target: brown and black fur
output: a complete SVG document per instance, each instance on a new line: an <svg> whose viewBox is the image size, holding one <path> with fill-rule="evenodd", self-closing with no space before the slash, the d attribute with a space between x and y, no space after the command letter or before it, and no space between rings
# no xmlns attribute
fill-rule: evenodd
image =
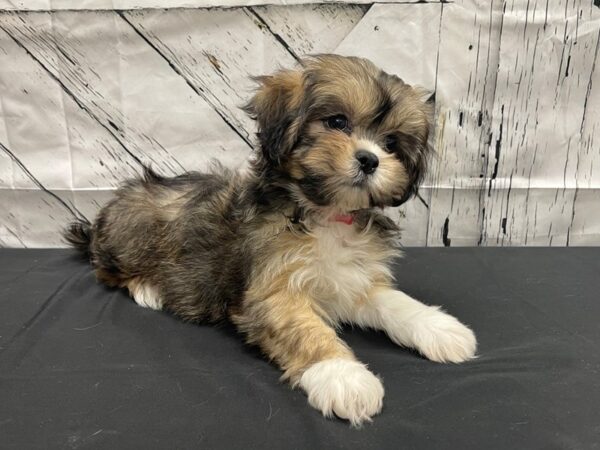
<svg viewBox="0 0 600 450"><path fill-rule="evenodd" d="M278 364L294 384L309 365L329 357L353 357L351 350L337 337L325 302L301 275L315 239L311 231L338 213L353 214L355 235L364 237L371 264L387 265L396 252L397 226L376 208L401 204L414 194L424 174L427 161L430 107L423 99L423 93L361 59L322 54L303 61L300 68L258 78L259 88L245 109L257 122L259 145L247 174L240 174L218 167L208 173L190 173L169 179L147 169L142 178L127 182L100 212L93 224L77 221L64 233L69 242L88 256L99 280L108 285L135 289L136 283L150 284L160 293L163 309L187 321L232 321L251 343L260 346L264 353ZM389 146L379 168L388 171L381 188L369 187L366 176L353 175L352 156L363 140ZM391 285L390 274L384 270L371 276L372 288ZM340 114L349 119L348 129L329 129L327 119ZM292 286L296 279L299 289Z"/></svg>

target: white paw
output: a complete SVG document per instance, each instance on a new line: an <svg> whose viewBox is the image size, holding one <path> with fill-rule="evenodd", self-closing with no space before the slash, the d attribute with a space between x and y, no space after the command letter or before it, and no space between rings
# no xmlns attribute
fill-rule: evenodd
<svg viewBox="0 0 600 450"><path fill-rule="evenodd" d="M339 417L350 421L352 425L359 426L366 421L371 421L371 417L381 411L384 393L384 389L380 379L368 370L366 366L354 360L336 358L322 361L313 365L305 371L300 379L299 384L307 393L309 404L319 410L327 417L331 417L333 412Z"/></svg>
<svg viewBox="0 0 600 450"><path fill-rule="evenodd" d="M441 311L436 307L428 307L416 314L404 323L412 346L429 359L433 361L459 363L474 358L477 345L476 339L472 330L460 322L454 317Z"/></svg>
<svg viewBox="0 0 600 450"><path fill-rule="evenodd" d="M129 290L131 295L139 306L150 308L156 310L162 310L162 301L156 288L148 284L142 283L129 284Z"/></svg>

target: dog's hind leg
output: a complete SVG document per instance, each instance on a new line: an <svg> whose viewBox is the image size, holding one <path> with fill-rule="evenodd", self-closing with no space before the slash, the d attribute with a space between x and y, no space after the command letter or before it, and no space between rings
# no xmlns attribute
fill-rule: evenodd
<svg viewBox="0 0 600 450"><path fill-rule="evenodd" d="M162 310L163 303L157 288L151 284L138 277L130 279L125 283L132 297L139 306L150 308L156 310Z"/></svg>

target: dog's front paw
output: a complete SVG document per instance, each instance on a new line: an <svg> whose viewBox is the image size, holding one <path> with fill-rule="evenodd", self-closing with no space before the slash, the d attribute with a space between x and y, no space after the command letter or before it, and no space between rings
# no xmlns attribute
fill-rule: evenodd
<svg viewBox="0 0 600 450"><path fill-rule="evenodd" d="M412 346L429 359L433 361L459 363L474 358L477 345L476 339L472 330L460 322L454 317L441 311L436 307L429 307L418 313L404 324L409 333Z"/></svg>
<svg viewBox="0 0 600 450"><path fill-rule="evenodd" d="M339 417L350 421L352 425L359 426L366 421L371 421L371 417L375 415L381 411L384 393L384 389L380 380L362 364L353 360L337 358L322 361L313 365L305 371L300 379L299 384L307 393L309 403L315 408L319 410L327 417L331 417L333 412Z"/></svg>

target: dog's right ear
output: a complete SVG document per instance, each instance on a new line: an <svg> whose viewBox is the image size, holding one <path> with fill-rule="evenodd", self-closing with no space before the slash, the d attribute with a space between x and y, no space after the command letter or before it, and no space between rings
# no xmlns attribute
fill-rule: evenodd
<svg viewBox="0 0 600 450"><path fill-rule="evenodd" d="M259 85L254 96L243 108L258 124L258 136L263 157L267 159L271 164L278 165L286 158L297 143L304 121L303 105L304 101L304 81L302 72L294 70L282 70L270 76L264 76L253 78Z"/></svg>

